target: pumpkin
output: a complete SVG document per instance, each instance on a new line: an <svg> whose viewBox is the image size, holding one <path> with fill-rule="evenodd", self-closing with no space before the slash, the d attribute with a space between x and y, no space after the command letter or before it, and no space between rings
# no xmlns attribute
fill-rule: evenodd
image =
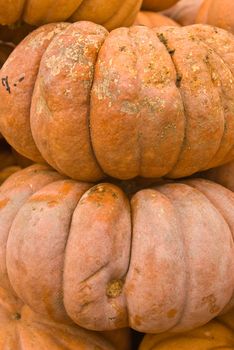
<svg viewBox="0 0 234 350"><path fill-rule="evenodd" d="M0 6L1 10L0 17L0 24L5 25L13 24L21 20L31 25L39 25L47 23L69 20L70 21L87 20L102 24L108 29L112 29L121 26L127 26L132 24L142 4L142 0L109 0L108 2L105 0L59 0L55 1L51 0L43 0L39 2L36 0L31 0L27 1L23 0L14 0L10 1L0 0Z"/></svg>
<svg viewBox="0 0 234 350"><path fill-rule="evenodd" d="M234 34L234 20L233 16L234 10L234 4L233 0L204 0L198 12L196 19L196 23L202 23L216 26L222 28L231 32Z"/></svg>
<svg viewBox="0 0 234 350"><path fill-rule="evenodd" d="M230 163L224 165L213 169L211 169L200 174L202 177L209 179L218 183L231 190L232 191L234 191L234 162L230 162Z"/></svg>
<svg viewBox="0 0 234 350"><path fill-rule="evenodd" d="M194 24L195 22L198 11L203 1L204 0L181 0L178 2L172 7L164 11L165 15L170 17L174 20L180 24L184 26Z"/></svg>
<svg viewBox="0 0 234 350"><path fill-rule="evenodd" d="M116 29L109 34L103 27L89 22L78 22L74 24L50 24L37 29L19 44L1 69L0 104L0 130L9 143L21 154L36 162L47 162L58 171L72 178L83 181L98 181L107 175L125 180L139 176L149 178L162 177L179 178L226 163L234 159L234 61L233 57L234 37L223 30L201 25L181 28L163 27L152 29L141 26Z"/></svg>
<svg viewBox="0 0 234 350"><path fill-rule="evenodd" d="M166 9L174 5L178 0L143 0L143 9L148 10L157 11L161 11Z"/></svg>
<svg viewBox="0 0 234 350"><path fill-rule="evenodd" d="M10 349L19 350L76 350L80 349L85 350L127 350L128 348L113 344L103 336L90 331L84 330L72 324L71 325L58 323L54 322L50 317L43 317L33 312L29 307L25 305L18 299L4 290L3 288L0 288L0 350Z"/></svg>
<svg viewBox="0 0 234 350"><path fill-rule="evenodd" d="M34 165L13 175L5 181L0 190L0 253L0 286L13 292L36 312L62 322L71 319L81 327L100 331L117 329L129 326L141 332L156 333L171 330L179 332L203 325L220 313L229 310L234 304L234 249L232 233L234 226L233 216L234 204L234 193L219 185L205 180L190 180L179 183L162 184L133 192L123 189L112 183L100 183L96 185L67 179L43 165Z"/></svg>
<svg viewBox="0 0 234 350"><path fill-rule="evenodd" d="M142 25L147 26L153 28L153 27L164 26L179 26L176 22L171 19L170 18L158 13L147 11L140 11L138 14L134 24L137 25Z"/></svg>
<svg viewBox="0 0 234 350"><path fill-rule="evenodd" d="M188 350L186 349L195 350L208 350L223 349L229 350L234 349L234 311L231 311L226 315L219 319L214 320L202 327L191 331L187 333L181 334L165 333L161 335L146 335L143 340L138 350Z"/></svg>

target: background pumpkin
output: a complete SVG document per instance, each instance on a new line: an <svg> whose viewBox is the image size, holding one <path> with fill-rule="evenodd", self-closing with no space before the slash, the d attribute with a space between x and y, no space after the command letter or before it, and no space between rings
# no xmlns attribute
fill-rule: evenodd
<svg viewBox="0 0 234 350"><path fill-rule="evenodd" d="M212 169L209 170L200 174L203 177L209 179L218 183L231 190L232 191L234 191L234 162L230 162L230 163L223 165L223 166Z"/></svg>
<svg viewBox="0 0 234 350"><path fill-rule="evenodd" d="M120 26L128 26L132 24L142 4L142 0L109 0L108 2L105 0L57 0L56 2L52 0L43 0L39 2L36 0L31 0L27 1L23 0L16 0L10 1L0 0L0 6L1 10L0 17L0 24L5 25L13 24L21 20L22 20L31 25L39 25L47 23L69 20L71 21L86 20L93 21L97 23L102 24L108 29L113 29Z"/></svg>
<svg viewBox="0 0 234 350"><path fill-rule="evenodd" d="M234 39L232 35L220 29L200 25L181 28L159 28L154 30L140 26L117 29L109 34L103 27L88 22L79 22L74 24L53 24L42 27L31 34L17 47L1 70L2 85L0 89L0 130L11 145L20 153L28 158L38 162L45 160L57 170L73 178L85 181L95 181L107 175L122 179L129 179L138 176L155 178L165 176L173 178L182 177L229 162L234 158L233 115L234 106L233 57ZM31 60L24 60L29 55Z"/></svg>
<svg viewBox="0 0 234 350"><path fill-rule="evenodd" d="M219 27L234 33L234 19L233 15L234 11L234 4L233 0L204 0L198 12L196 19L196 23L202 23L211 25Z"/></svg>
<svg viewBox="0 0 234 350"><path fill-rule="evenodd" d="M2 185L0 193L0 244L2 248L0 258L0 286L10 290L12 286L16 294L35 311L64 322L70 318L82 327L95 330L111 330L130 326L139 331L156 333L173 329L178 332L194 328L206 323L224 310L231 308L234 303L234 270L233 223L234 197L232 192L217 184L204 180L192 180L182 183L171 183L142 190L128 196L121 188L110 183L101 183L95 186L62 178L59 174L42 165L35 165L15 174Z"/></svg>
<svg viewBox="0 0 234 350"><path fill-rule="evenodd" d="M172 7L164 11L164 14L170 17L176 21L177 22L184 26L194 24L195 22L198 11L203 1L204 0L181 0L178 2Z"/></svg>
<svg viewBox="0 0 234 350"><path fill-rule="evenodd" d="M156 11L160 11L165 10L165 9L170 7L175 4L178 0L143 0L143 9L148 10Z"/></svg>
<svg viewBox="0 0 234 350"><path fill-rule="evenodd" d="M43 317L33 312L17 298L7 292L2 288L0 288L0 350L10 349L19 350L62 350L66 348L68 350L76 350L80 349L85 350L94 350L98 349L103 350L129 350L129 347L121 347L120 344L111 343L102 335L90 331L84 330L74 325L63 324L54 322L50 317Z"/></svg>
<svg viewBox="0 0 234 350"><path fill-rule="evenodd" d="M146 335L139 349L140 350L188 350L186 349L195 350L207 350L224 349L229 350L234 349L234 311L231 312L219 319L214 320L202 327L191 331L187 333L181 334L165 333L161 335Z"/></svg>
<svg viewBox="0 0 234 350"><path fill-rule="evenodd" d="M144 25L152 28L160 26L179 26L178 23L177 23L171 19L170 18L158 13L147 11L140 11L138 14L134 24L137 25Z"/></svg>

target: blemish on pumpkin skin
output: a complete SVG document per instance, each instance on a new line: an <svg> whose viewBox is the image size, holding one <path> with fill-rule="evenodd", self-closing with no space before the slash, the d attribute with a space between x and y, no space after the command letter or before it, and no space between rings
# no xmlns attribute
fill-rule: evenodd
<svg viewBox="0 0 234 350"><path fill-rule="evenodd" d="M47 202L47 204L49 207L53 207L59 204L62 199L67 195L69 194L69 193L73 188L73 183L64 183L60 188L57 194L37 194L32 197L31 196L30 202Z"/></svg>
<svg viewBox="0 0 234 350"><path fill-rule="evenodd" d="M106 295L110 298L114 298L118 297L122 293L123 285L123 281L121 280L112 280L112 281L108 283L106 291Z"/></svg>
<svg viewBox="0 0 234 350"><path fill-rule="evenodd" d="M177 310L176 309L172 309L168 311L167 316L169 318L174 318L176 316L177 312Z"/></svg>
<svg viewBox="0 0 234 350"><path fill-rule="evenodd" d="M9 198L6 198L0 201L0 209L4 208L7 204L9 202Z"/></svg>
<svg viewBox="0 0 234 350"><path fill-rule="evenodd" d="M220 308L217 306L216 301L217 301L216 297L212 294L208 295L210 296L204 297L202 299L202 305L207 304L208 308L209 308L209 312L212 314L217 314L219 312Z"/></svg>
<svg viewBox="0 0 234 350"><path fill-rule="evenodd" d="M139 326L141 326L142 322L142 320L140 316L136 315L135 317L134 315L133 321L134 325Z"/></svg>

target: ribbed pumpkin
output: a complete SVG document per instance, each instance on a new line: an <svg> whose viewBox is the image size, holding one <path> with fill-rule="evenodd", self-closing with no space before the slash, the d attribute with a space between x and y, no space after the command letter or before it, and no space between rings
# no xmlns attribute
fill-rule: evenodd
<svg viewBox="0 0 234 350"><path fill-rule="evenodd" d="M178 2L172 7L164 12L165 14L166 15L170 17L177 22L184 26L194 24L195 22L198 11L203 1L204 0L181 0Z"/></svg>
<svg viewBox="0 0 234 350"><path fill-rule="evenodd" d="M196 19L196 23L202 23L211 25L219 27L229 31L233 33L234 35L234 1L232 0L204 0L198 12Z"/></svg>
<svg viewBox="0 0 234 350"><path fill-rule="evenodd" d="M140 11L138 14L134 24L137 25L142 25L147 26L151 28L162 26L179 26L179 24L174 21L170 18L158 13L147 11Z"/></svg>
<svg viewBox="0 0 234 350"><path fill-rule="evenodd" d="M234 311L231 312L219 319L214 320L202 327L191 331L187 333L178 335L171 333L165 333L161 335L146 335L139 349L140 350L219 350L234 350Z"/></svg>
<svg viewBox="0 0 234 350"><path fill-rule="evenodd" d="M132 24L141 6L142 0L91 0L56 0L58 1L50 0L14 0L10 1L0 0L0 6L1 10L0 15L0 24L5 25L13 24L21 20L22 20L31 25L39 25L47 23L69 20L70 21L86 20L95 22L103 25L108 29L113 29L120 26L128 26Z"/></svg>
<svg viewBox="0 0 234 350"><path fill-rule="evenodd" d="M1 70L0 103L0 131L17 151L28 158L38 162L45 160L57 170L75 179L86 181L98 181L107 175L122 179L129 179L138 176L151 178L166 176L174 178L182 177L229 162L234 159L234 82L233 78L234 66L234 37L223 30L201 25L181 28L167 27L152 29L140 26L116 29L109 34L103 27L87 22L80 22L73 24L53 24L42 27L31 34L16 48Z"/></svg>
<svg viewBox="0 0 234 350"><path fill-rule="evenodd" d="M157 11L161 11L166 9L174 5L178 0L143 0L143 9L148 10Z"/></svg>
<svg viewBox="0 0 234 350"><path fill-rule="evenodd" d="M80 326L94 330L111 330L129 326L142 332L155 333L171 330L179 332L203 325L224 310L230 309L234 304L234 248L232 235L234 228L233 214L234 206L234 194L220 185L204 180L191 180L179 183L170 183L139 190L122 190L119 186L109 183L94 185L62 178L59 174L42 165L34 165L15 174L5 181L0 190L0 253L0 286L12 291L11 285L18 296L36 312L63 322L70 318Z"/></svg>
<svg viewBox="0 0 234 350"><path fill-rule="evenodd" d="M232 191L234 191L234 162L230 162L230 163L224 165L213 169L211 169L205 172L201 173L201 176L205 178L209 179L218 183L224 186Z"/></svg>
<svg viewBox="0 0 234 350"><path fill-rule="evenodd" d="M54 322L50 317L43 317L35 313L27 306L23 304L20 300L8 293L2 288L0 288L0 350L65 350L119 350L127 350L128 348L112 344L103 336L80 328L74 325L63 324Z"/></svg>

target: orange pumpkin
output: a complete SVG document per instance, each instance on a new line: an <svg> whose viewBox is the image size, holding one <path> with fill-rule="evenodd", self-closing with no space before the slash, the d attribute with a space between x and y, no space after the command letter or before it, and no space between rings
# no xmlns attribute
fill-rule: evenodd
<svg viewBox="0 0 234 350"><path fill-rule="evenodd" d="M177 23L171 19L170 18L158 13L147 11L140 11L138 14L134 24L137 25L142 25L153 28L155 27L164 26L179 26L178 23Z"/></svg>
<svg viewBox="0 0 234 350"><path fill-rule="evenodd" d="M28 158L38 162L46 161L57 170L72 178L84 181L98 181L107 175L122 179L130 179L139 176L150 178L166 176L173 178L188 176L196 172L224 164L234 159L234 83L233 79L234 67L233 53L234 37L229 33L223 30L201 25L180 28L172 27L163 27L152 29L141 26L117 29L109 33L102 27L88 22L80 22L73 24L53 24L44 26L29 35L14 51L1 69L0 104L0 130L9 143L20 153Z"/></svg>
<svg viewBox="0 0 234 350"><path fill-rule="evenodd" d="M148 10L157 11L161 11L166 9L174 5L178 0L143 0L143 9Z"/></svg>
<svg viewBox="0 0 234 350"><path fill-rule="evenodd" d="M161 335L146 335L143 340L139 350L198 350L216 350L214 349L233 350L234 348L234 311L231 312L219 319L214 320L202 327L183 334L165 333Z"/></svg>
<svg viewBox="0 0 234 350"><path fill-rule="evenodd" d="M129 350L129 347L121 347L121 343L115 344L115 339L110 337L111 341L109 341L102 335L98 335L97 333L81 329L73 324L65 324L54 322L50 317L43 317L35 313L27 306L23 304L20 300L8 293L2 288L0 288L0 350L12 349L13 350L76 350L80 349L85 350ZM122 338L126 337L123 333Z"/></svg>
<svg viewBox="0 0 234 350"><path fill-rule="evenodd" d="M233 33L234 35L234 15L233 17L234 9L234 1L232 0L204 0L198 12L196 19L196 23L202 23L211 25L219 27L229 31Z"/></svg>
<svg viewBox="0 0 234 350"><path fill-rule="evenodd" d="M132 24L142 4L142 0L91 0L56 0L27 0L14 0L10 1L0 0L0 6L1 10L0 15L0 24L5 25L13 24L21 20L22 20L31 25L39 25L47 23L69 20L70 21L87 20L102 24L108 29L113 29L120 26L128 26Z"/></svg>
<svg viewBox="0 0 234 350"><path fill-rule="evenodd" d="M234 223L233 219L234 201L234 194L220 185L204 180L191 180L179 183L170 183L128 193L117 186L110 183L90 184L67 179L43 165L34 165L13 175L2 185L0 193L0 269L1 273L0 286L12 290L28 305L35 311L43 315L49 315L56 320L64 322L70 318L80 326L94 330L111 330L129 326L142 332L155 333L171 330L179 332L203 325L223 311L228 310L234 305L234 248L233 241Z"/></svg>
<svg viewBox="0 0 234 350"><path fill-rule="evenodd" d="M209 179L218 183L224 186L232 191L234 191L234 162L230 162L230 163L224 165L207 171L200 174L203 177Z"/></svg>

